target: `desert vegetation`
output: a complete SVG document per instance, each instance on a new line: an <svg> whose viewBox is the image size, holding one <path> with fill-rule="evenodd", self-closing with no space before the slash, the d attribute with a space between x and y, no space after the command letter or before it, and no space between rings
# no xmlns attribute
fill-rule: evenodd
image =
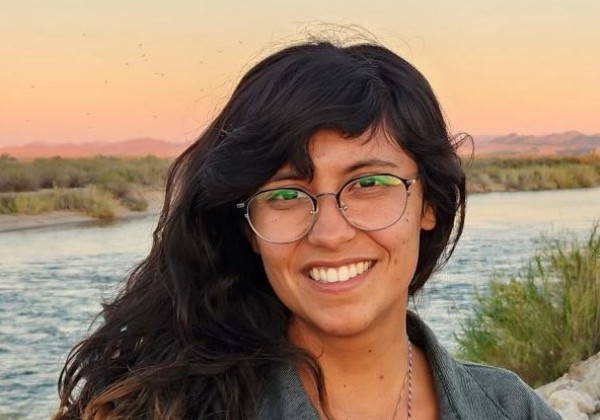
<svg viewBox="0 0 600 420"><path fill-rule="evenodd" d="M588 358L600 351L600 257L600 221L595 221L586 240L578 239L566 233L560 234L554 238L544 237L540 248L519 274L509 279L503 278L493 279L486 288L477 292L473 315L463 323L462 332L456 337L459 344L459 357L473 361L507 368L517 373L532 386L537 386L551 381L562 375L572 363Z"/></svg>
<svg viewBox="0 0 600 420"><path fill-rule="evenodd" d="M530 191L535 190L544 190L578 188L586 188L600 186L600 155L586 155L584 156L557 158L477 158L465 163L465 168L467 175L467 185L470 192Z"/></svg>
<svg viewBox="0 0 600 420"><path fill-rule="evenodd" d="M30 161L19 161L3 154L0 158L0 214L35 214L59 210L82 212L93 217L105 219L114 218L119 206L132 211L143 211L149 205L144 195L145 190L162 188L168 167L171 163L171 159L161 159L151 156L134 159L127 159L112 157L98 157L90 159L77 159L47 158Z"/></svg>
<svg viewBox="0 0 600 420"><path fill-rule="evenodd" d="M95 217L112 218L119 206L135 211L144 210L148 204L142 192L149 189L159 189L163 187L167 169L173 160L151 156L134 159L101 156L93 158L70 159L58 158L42 158L29 161L22 161L3 154L0 158L0 214L34 214L56 210L79 211ZM556 158L478 158L465 162L468 192L487 192L600 187L600 156L589 155L578 157Z"/></svg>

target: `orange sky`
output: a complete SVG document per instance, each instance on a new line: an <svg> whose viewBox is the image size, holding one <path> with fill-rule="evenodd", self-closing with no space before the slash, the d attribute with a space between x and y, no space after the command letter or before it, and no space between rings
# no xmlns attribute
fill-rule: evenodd
<svg viewBox="0 0 600 420"><path fill-rule="evenodd" d="M318 23L358 24L374 33L381 41L416 65L430 80L441 101L453 129L478 134L543 134L574 129L590 134L600 132L600 1L594 0L428 0L353 0L286 2L271 0L241 1L180 0L173 2L145 0L83 2L79 0L4 0L0 17L0 146L22 144L34 141L59 142L115 141L138 137L152 137L179 142L192 140L224 101L239 77L259 58L308 31L323 31Z"/></svg>

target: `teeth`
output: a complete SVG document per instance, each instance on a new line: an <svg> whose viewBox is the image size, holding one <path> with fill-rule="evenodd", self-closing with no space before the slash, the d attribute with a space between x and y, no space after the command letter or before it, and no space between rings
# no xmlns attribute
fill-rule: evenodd
<svg viewBox="0 0 600 420"><path fill-rule="evenodd" d="M319 267L321 268L315 267L310 270L309 275L313 280L329 283L330 282L343 282L363 273L369 269L372 265L370 261L364 261L358 263L341 266L337 268L327 267L329 268Z"/></svg>
<svg viewBox="0 0 600 420"><path fill-rule="evenodd" d="M347 266L343 266L338 269L338 281L344 281L349 279L350 277L349 273L349 269Z"/></svg>
<svg viewBox="0 0 600 420"><path fill-rule="evenodd" d="M355 264L353 264L349 266L349 277L356 277L354 276L358 275L358 270Z"/></svg>

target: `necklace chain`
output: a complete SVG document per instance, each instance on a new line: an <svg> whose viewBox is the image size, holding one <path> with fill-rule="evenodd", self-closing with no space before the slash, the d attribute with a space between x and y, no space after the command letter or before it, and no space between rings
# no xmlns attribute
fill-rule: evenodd
<svg viewBox="0 0 600 420"><path fill-rule="evenodd" d="M408 381L408 391L407 414L407 419L410 420L412 419L412 384L413 366L413 362L412 345L409 339L407 339L408 345L408 361L407 372L404 379L402 386L400 390L393 415L391 420L395 420L404 392L407 383Z"/></svg>

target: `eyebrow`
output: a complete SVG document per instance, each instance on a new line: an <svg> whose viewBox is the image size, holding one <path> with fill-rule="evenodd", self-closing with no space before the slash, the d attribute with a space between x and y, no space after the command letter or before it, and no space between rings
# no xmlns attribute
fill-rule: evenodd
<svg viewBox="0 0 600 420"><path fill-rule="evenodd" d="M366 167L371 167L394 168L398 168L398 165L392 162L376 158L362 160L355 162L343 171L347 174Z"/></svg>
<svg viewBox="0 0 600 420"><path fill-rule="evenodd" d="M371 167L392 168L398 168L398 165L392 162L376 158L372 158L370 159L366 159L355 162L351 165L343 170L344 175L349 174L360 169ZM305 178L299 174L290 170L286 170L276 174L269 182L273 182L285 180L304 180Z"/></svg>

